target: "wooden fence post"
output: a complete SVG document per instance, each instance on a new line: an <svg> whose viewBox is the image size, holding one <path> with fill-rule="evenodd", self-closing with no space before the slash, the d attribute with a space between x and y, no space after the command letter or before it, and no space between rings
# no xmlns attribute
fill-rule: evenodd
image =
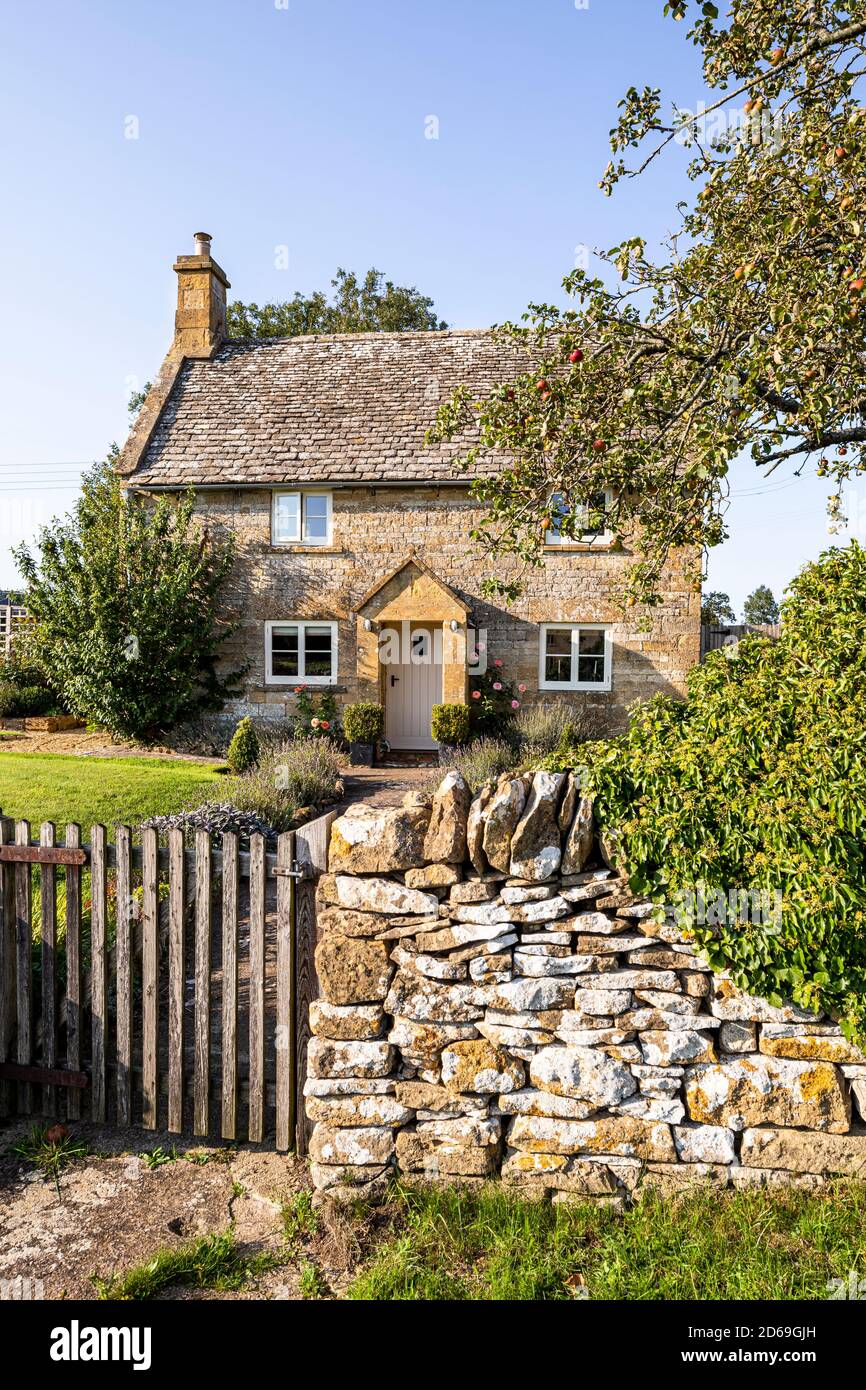
<svg viewBox="0 0 866 1390"><path fill-rule="evenodd" d="M9 1061L16 1020L14 872L13 866L0 864L0 1062ZM2 1080L0 1084L0 1115L7 1115L10 1110L13 1091L11 1083ZM0 813L0 845L13 843L14 838L14 822Z"/></svg>
<svg viewBox="0 0 866 1390"><path fill-rule="evenodd" d="M30 1066L33 1060L32 971L32 891L31 864L18 862L15 866L16 969L17 987L17 1060L19 1065ZM18 1082L18 1106L21 1113L30 1115L32 1107L32 1090L30 1082ZM15 844L27 846L30 842L30 823L26 819L16 822Z"/></svg>
<svg viewBox="0 0 866 1390"><path fill-rule="evenodd" d="M132 1118L132 1049L133 1027L132 1009L133 991L132 895L131 876L131 829L127 826L117 826L115 854L116 873L116 1058L117 1117L119 1125L130 1125Z"/></svg>
<svg viewBox="0 0 866 1390"><path fill-rule="evenodd" d="M316 893L318 878L326 869L331 826L337 812L330 812L295 832L295 859L304 876L297 881L294 919L295 925L294 958L295 990L294 1031L297 1107L295 1128L296 1152L306 1156L312 1125L307 1118L303 1095L310 1035L309 1005L318 995L318 984L315 966L316 928Z"/></svg>
<svg viewBox="0 0 866 1390"><path fill-rule="evenodd" d="M66 908L67 1022L67 1069L76 1072L81 1070L82 986L81 955L81 867L69 865L66 869ZM79 1119L81 1115L81 1094L78 1089L69 1090L67 1098L67 1113L70 1119ZM81 828L76 822L66 825L65 844L67 848L79 848L81 844Z"/></svg>
<svg viewBox="0 0 866 1390"><path fill-rule="evenodd" d="M186 896L185 888L184 837L181 829L170 829L169 834L169 988L168 1049L168 1130L179 1134L183 1127L184 1001L185 974L184 941Z"/></svg>
<svg viewBox="0 0 866 1390"><path fill-rule="evenodd" d="M91 1102L91 1120L102 1123L106 1120L106 1064L107 1022L107 837L105 825L97 824L91 828Z"/></svg>
<svg viewBox="0 0 866 1390"><path fill-rule="evenodd" d="M154 828L145 828L142 833L142 999L143 1003L142 1054L143 1128L156 1129L158 1116L158 1019L159 1015L158 864L158 835Z"/></svg>
<svg viewBox="0 0 866 1390"><path fill-rule="evenodd" d="M294 1140L295 1118L295 1080L296 1074L293 1020L294 1006L293 931L294 879L286 874L277 874L276 1027L276 1149L287 1152ZM293 862L294 836L290 831L278 836L277 869L290 870Z"/></svg>
<svg viewBox="0 0 866 1390"><path fill-rule="evenodd" d="M195 942L194 981L195 1006L194 1027L194 1133L200 1136L207 1136L209 1128L210 1042L210 991L212 924L212 873L211 838L206 830L197 830L196 837Z"/></svg>
<svg viewBox="0 0 866 1390"><path fill-rule="evenodd" d="M56 869L53 865L43 864L40 869L42 1004L42 1065L52 1069L57 1067L57 982L56 977L57 935ZM56 1114L56 1089L47 1084L43 1087L42 1104L43 1112L48 1115ZM49 848L56 845L56 832L53 822L43 822L40 828L40 845Z"/></svg>
<svg viewBox="0 0 866 1390"><path fill-rule="evenodd" d="M222 837L222 917L221 930L222 952L222 1070L221 1103L222 1118L221 1133L223 1138L235 1139L237 1126L237 1028L238 1006L238 892L239 883L238 838L236 832L225 832Z"/></svg>
<svg viewBox="0 0 866 1390"><path fill-rule="evenodd" d="M261 834L250 837L249 916L249 1081L248 1136L251 1142L261 1142L264 1136L265 1074L265 939L266 905L265 840Z"/></svg>

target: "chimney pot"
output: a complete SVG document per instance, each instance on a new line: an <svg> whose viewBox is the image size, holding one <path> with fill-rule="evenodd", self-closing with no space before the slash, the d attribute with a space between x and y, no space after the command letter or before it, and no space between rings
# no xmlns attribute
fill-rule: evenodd
<svg viewBox="0 0 866 1390"><path fill-rule="evenodd" d="M195 247L194 254L202 256L210 256L212 238L210 234L202 232L196 232L194 235L194 241Z"/></svg>

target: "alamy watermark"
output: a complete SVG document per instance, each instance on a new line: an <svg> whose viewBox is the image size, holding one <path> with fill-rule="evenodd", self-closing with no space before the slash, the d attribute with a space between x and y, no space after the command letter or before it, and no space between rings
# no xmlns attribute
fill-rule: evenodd
<svg viewBox="0 0 866 1390"><path fill-rule="evenodd" d="M4 1278L0 1279L0 1301L28 1302L33 1301L43 1301L45 1297L43 1280L39 1278L33 1278L29 1276L17 1276L10 1279Z"/></svg>
<svg viewBox="0 0 866 1390"><path fill-rule="evenodd" d="M734 923L758 926L771 933L779 932L782 923L783 905L783 893L777 889L733 887L725 888L698 884L694 888L677 890L668 911L680 928L692 929L696 926L720 927Z"/></svg>

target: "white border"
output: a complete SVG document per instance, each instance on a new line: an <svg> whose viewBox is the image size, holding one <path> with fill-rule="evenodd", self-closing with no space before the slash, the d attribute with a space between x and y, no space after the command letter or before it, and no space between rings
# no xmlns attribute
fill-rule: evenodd
<svg viewBox="0 0 866 1390"><path fill-rule="evenodd" d="M281 488L272 491L271 519L271 545L278 548L305 547L325 547L332 545L333 527L333 493L327 489L317 489ZM276 538L276 521L277 499L284 496L298 496L300 500L299 507L299 518L300 536L294 540L280 540ZM327 531L324 539L307 539L303 538L304 514L304 498L310 496L324 496L328 499L327 514Z"/></svg>
<svg viewBox="0 0 866 1390"><path fill-rule="evenodd" d="M613 534L608 528L587 540L579 536L572 537L564 536L553 540L549 540L550 531L546 529L544 535L544 549L554 551L564 549L578 549L609 548L613 541ZM606 487L603 491L605 502L605 511L609 511L613 498L613 490Z"/></svg>
<svg viewBox="0 0 866 1390"><path fill-rule="evenodd" d="M265 684L279 686L313 685L328 686L336 684L338 677L338 623L327 621L286 619L265 622ZM309 627L328 627L331 631L332 655L332 673L327 676L310 676L300 673L296 676L278 677L272 673L272 634L275 629L284 629L292 626L297 627L299 631L299 667L303 659L303 643L301 639L304 630Z"/></svg>
<svg viewBox="0 0 866 1390"><path fill-rule="evenodd" d="M565 691L610 692L612 685L612 636L610 626L601 623L585 622L572 623L562 622L553 622L540 624L539 659L539 690L548 692ZM604 678L602 682L549 682L544 679L546 647L546 635L548 631L569 631L571 635L571 650L572 670L577 672L578 644L578 634L582 631L600 631L604 633Z"/></svg>

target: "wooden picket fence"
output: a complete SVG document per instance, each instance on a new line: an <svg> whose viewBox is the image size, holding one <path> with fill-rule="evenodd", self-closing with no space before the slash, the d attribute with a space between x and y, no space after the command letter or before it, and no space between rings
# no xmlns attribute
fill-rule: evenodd
<svg viewBox="0 0 866 1390"><path fill-rule="evenodd" d="M54 824L43 822L35 842L29 822L0 816L0 1115L39 1115L197 1134L263 1142L273 1136L277 1149L305 1152L308 1129L301 1097L308 1039L308 1005L315 992L315 883L325 864L331 814L278 838L275 855L257 835L242 854L237 835L196 831L194 849L179 830L170 830L163 845L155 829L143 829L136 844L129 826L117 826L113 843L102 825L94 826L85 844L79 825L68 824L60 844Z"/></svg>

